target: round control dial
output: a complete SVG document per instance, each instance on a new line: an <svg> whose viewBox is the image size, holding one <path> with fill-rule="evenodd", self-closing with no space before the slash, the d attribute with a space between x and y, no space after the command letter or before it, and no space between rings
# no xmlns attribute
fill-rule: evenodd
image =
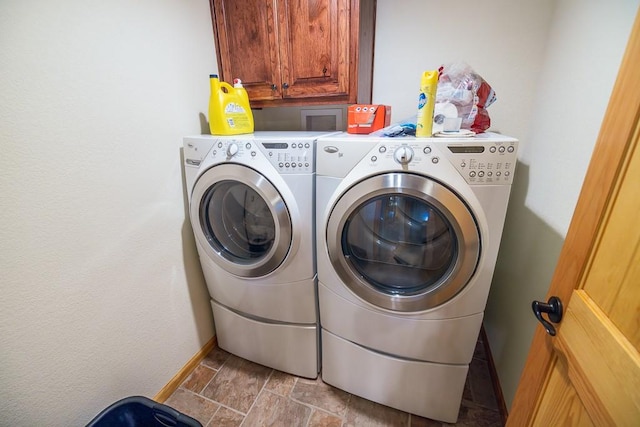
<svg viewBox="0 0 640 427"><path fill-rule="evenodd" d="M237 143L230 143L227 148L227 155L228 157L232 157L238 153L239 149Z"/></svg>
<svg viewBox="0 0 640 427"><path fill-rule="evenodd" d="M413 158L414 154L413 150L409 147L404 145L399 147L395 150L393 155L396 162L401 163L399 164L405 165L409 163Z"/></svg>

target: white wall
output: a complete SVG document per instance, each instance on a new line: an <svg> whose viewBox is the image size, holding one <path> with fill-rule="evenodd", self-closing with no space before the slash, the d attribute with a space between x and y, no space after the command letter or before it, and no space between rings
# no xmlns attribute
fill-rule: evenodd
<svg viewBox="0 0 640 427"><path fill-rule="evenodd" d="M208 97L208 73L217 71L208 2L204 0L181 2L158 0L96 2L95 0L0 2L0 142L0 192L2 199L0 214L0 255L2 271L0 307L0 426L58 426L85 425L97 412L121 397L137 394L153 397L213 335L210 306L185 211L180 155L183 135L201 132L199 112L206 112Z"/></svg>
<svg viewBox="0 0 640 427"><path fill-rule="evenodd" d="M638 5L638 0L618 0L614 2L559 0L515 2L509 0L440 2L417 0L404 1L378 0L374 73L373 102L392 105L394 123L414 115L421 72L457 60L468 62L495 90L499 100L488 109L492 122L491 129L516 137L521 141L518 164L498 263L486 312L485 325L507 405L511 404L536 325L530 306L531 300L544 298L567 230Z"/></svg>

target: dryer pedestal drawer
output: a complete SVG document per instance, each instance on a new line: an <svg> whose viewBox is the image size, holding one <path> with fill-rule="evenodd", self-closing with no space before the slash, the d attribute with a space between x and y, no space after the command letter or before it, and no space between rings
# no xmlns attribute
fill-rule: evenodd
<svg viewBox="0 0 640 427"><path fill-rule="evenodd" d="M468 365L451 365L416 361L396 358L361 347L330 333L322 329L322 380L336 387L375 402L417 415L454 424L457 420L468 369Z"/></svg>
<svg viewBox="0 0 640 427"><path fill-rule="evenodd" d="M319 369L318 356L318 328L314 325L298 325L275 323L267 323L244 317L211 300L217 339L219 347L235 355L256 363L295 375L310 378L317 378Z"/></svg>

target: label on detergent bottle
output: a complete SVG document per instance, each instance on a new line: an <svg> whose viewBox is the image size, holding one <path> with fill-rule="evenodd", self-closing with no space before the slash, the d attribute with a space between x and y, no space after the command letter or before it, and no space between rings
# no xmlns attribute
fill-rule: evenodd
<svg viewBox="0 0 640 427"><path fill-rule="evenodd" d="M230 128L239 128L246 129L253 126L250 123L248 115L243 106L233 102L230 102L225 106L224 113L227 123Z"/></svg>

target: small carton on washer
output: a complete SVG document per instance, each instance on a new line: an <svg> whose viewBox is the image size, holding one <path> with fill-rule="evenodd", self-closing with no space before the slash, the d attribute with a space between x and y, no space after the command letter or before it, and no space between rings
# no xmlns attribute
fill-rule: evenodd
<svg viewBox="0 0 640 427"><path fill-rule="evenodd" d="M385 105L357 104L348 106L348 123L347 132L354 134L367 134L383 128L389 126L391 117L391 106Z"/></svg>

